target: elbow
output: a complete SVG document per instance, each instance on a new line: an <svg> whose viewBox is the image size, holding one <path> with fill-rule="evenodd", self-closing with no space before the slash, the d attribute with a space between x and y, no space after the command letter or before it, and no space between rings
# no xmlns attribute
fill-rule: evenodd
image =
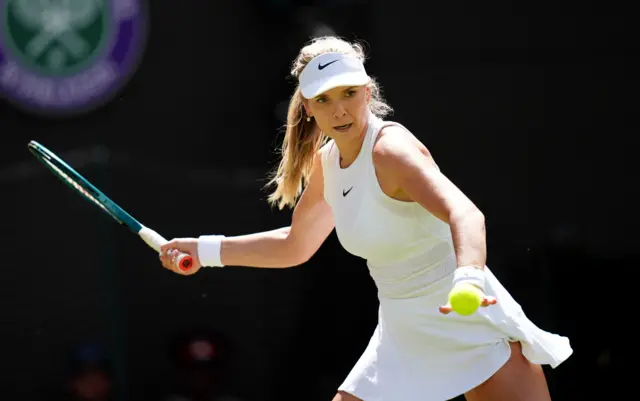
<svg viewBox="0 0 640 401"><path fill-rule="evenodd" d="M452 213L450 217L450 224L462 227L476 228L485 231L485 217L483 213L477 207L473 206L461 211L456 213Z"/></svg>
<svg viewBox="0 0 640 401"><path fill-rule="evenodd" d="M304 264L310 260L313 255L313 252L309 252L303 244L295 240L291 235L290 237L287 232L287 236L284 244L285 248L281 254L283 256L279 264L281 268L290 268L300 266Z"/></svg>
<svg viewBox="0 0 640 401"><path fill-rule="evenodd" d="M263 263L262 267L278 269L286 269L296 267L301 265L305 263L308 259L304 259L288 253L286 253L278 256L278 257L267 260Z"/></svg>
<svg viewBox="0 0 640 401"><path fill-rule="evenodd" d="M287 266L283 266L287 268L297 267L303 265L309 261L312 257L314 253L299 252L296 252L292 253L290 258L288 261Z"/></svg>
<svg viewBox="0 0 640 401"><path fill-rule="evenodd" d="M306 263L310 258L301 257L293 256L293 255L289 257L281 260L274 266L273 267L285 269L286 268L291 268L300 266Z"/></svg>

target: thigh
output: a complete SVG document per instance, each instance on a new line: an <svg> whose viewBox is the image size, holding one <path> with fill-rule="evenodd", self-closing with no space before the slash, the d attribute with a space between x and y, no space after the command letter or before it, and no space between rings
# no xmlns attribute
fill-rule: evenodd
<svg viewBox="0 0 640 401"><path fill-rule="evenodd" d="M467 401L551 401L547 383L541 366L530 363L522 354L521 345L518 341L511 344L511 355L507 363L490 378L486 381L472 390L466 393L465 397Z"/></svg>
<svg viewBox="0 0 640 401"><path fill-rule="evenodd" d="M332 401L364 401L348 393L341 391L339 391L333 399Z"/></svg>

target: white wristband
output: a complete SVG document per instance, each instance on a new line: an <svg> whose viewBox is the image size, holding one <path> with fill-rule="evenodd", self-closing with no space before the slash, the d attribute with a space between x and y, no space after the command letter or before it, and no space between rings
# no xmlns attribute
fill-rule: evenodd
<svg viewBox="0 0 640 401"><path fill-rule="evenodd" d="M484 292L486 278L484 270L478 268L473 266L460 266L454 271L453 286L464 283L465 284L471 284L479 288Z"/></svg>
<svg viewBox="0 0 640 401"><path fill-rule="evenodd" d="M224 267L221 261L221 252L222 240L226 237L222 235L203 235L198 238L198 255L200 262L203 267Z"/></svg>

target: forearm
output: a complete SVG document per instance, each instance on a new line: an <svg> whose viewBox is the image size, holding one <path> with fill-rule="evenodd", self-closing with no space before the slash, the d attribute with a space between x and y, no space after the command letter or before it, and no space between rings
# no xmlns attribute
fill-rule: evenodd
<svg viewBox="0 0 640 401"><path fill-rule="evenodd" d="M478 209L453 217L450 221L450 227L452 235L457 262L457 266L468 266L473 265L484 269L486 262L486 236L484 216Z"/></svg>
<svg viewBox="0 0 640 401"><path fill-rule="evenodd" d="M290 231L290 227L285 227L275 230L239 236L229 237L225 237L222 242L221 249L221 261L226 266L240 266L264 268L280 268L291 267L302 263L302 259L296 254L293 247L289 246L288 236Z"/></svg>

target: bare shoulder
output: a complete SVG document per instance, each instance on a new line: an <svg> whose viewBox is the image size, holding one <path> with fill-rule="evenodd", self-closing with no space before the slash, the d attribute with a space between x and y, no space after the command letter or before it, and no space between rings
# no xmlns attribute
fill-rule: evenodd
<svg viewBox="0 0 640 401"><path fill-rule="evenodd" d="M380 131L373 149L373 160L376 167L384 169L390 168L395 169L410 164L415 163L419 160L423 162L427 159L431 159L431 154L425 145L409 131L401 127L395 126L387 126Z"/></svg>
<svg viewBox="0 0 640 401"><path fill-rule="evenodd" d="M323 178L323 167L324 163L323 161L327 156L330 150L333 145L333 141L329 141L316 151L311 169L310 182L321 182Z"/></svg>
<svg viewBox="0 0 640 401"><path fill-rule="evenodd" d="M316 152L314 159L314 167L322 167L323 161L328 155L334 145L334 144L333 140L330 140L319 149Z"/></svg>
<svg viewBox="0 0 640 401"><path fill-rule="evenodd" d="M333 140L329 140L318 150L317 155L320 155L326 152L329 152L332 147L334 146L334 142Z"/></svg>

